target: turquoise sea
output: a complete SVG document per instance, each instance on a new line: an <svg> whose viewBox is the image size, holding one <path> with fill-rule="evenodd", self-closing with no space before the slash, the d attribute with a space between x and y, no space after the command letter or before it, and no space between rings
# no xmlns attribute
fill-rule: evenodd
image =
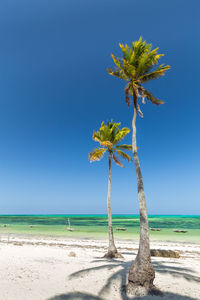
<svg viewBox="0 0 200 300"><path fill-rule="evenodd" d="M37 235L62 236L74 238L78 237L85 238L107 238L107 215L0 215L0 234L11 233L9 234ZM176 240L200 242L200 216L189 216L167 215L149 215L149 228L158 228L162 230L158 231L150 231L151 239L162 240L171 240L176 241ZM139 235L139 216L135 215L113 215L113 227L116 239L138 239ZM186 233L174 233L175 229L182 230L186 230ZM117 228L126 228L126 231L117 231ZM70 220L70 225L73 230L68 232L69 222Z"/></svg>

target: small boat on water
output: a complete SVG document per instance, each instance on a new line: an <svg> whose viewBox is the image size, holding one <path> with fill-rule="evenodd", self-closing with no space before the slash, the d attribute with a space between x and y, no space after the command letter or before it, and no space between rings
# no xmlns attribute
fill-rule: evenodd
<svg viewBox="0 0 200 300"><path fill-rule="evenodd" d="M150 228L151 231L161 231L161 229L157 228Z"/></svg>
<svg viewBox="0 0 200 300"><path fill-rule="evenodd" d="M119 228L119 227L115 229L118 231L126 231L128 229L124 228Z"/></svg>
<svg viewBox="0 0 200 300"><path fill-rule="evenodd" d="M180 233L187 233L187 230L173 230L173 232Z"/></svg>
<svg viewBox="0 0 200 300"><path fill-rule="evenodd" d="M68 217L68 225L67 230L70 231L74 231L74 229L72 227L71 229L70 220Z"/></svg>

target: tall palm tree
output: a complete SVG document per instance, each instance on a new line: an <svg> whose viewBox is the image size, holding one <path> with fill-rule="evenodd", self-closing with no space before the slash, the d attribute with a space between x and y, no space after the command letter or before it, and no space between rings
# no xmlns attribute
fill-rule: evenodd
<svg viewBox="0 0 200 300"><path fill-rule="evenodd" d="M131 46L120 44L120 46L123 56L122 58L116 58L113 54L111 55L116 67L113 69L108 68L107 70L109 74L124 80L128 83L125 88L125 99L129 107L131 103L131 95L132 97L134 110L132 124L132 148L137 179L139 204L140 216L140 236L139 249L136 257L130 269L129 273L127 289L130 293L140 294L148 292L153 288L153 283L155 276L155 272L152 265L150 253L149 234L148 218L145 198L143 181L137 152L136 135L136 118L138 113L142 118L143 116L139 102L140 98L142 99L142 103L145 103L145 98L154 104L159 105L165 103L157 98L142 85L151 80L156 79L164 75L166 70L170 69L170 66L162 64L157 66L159 60L164 54L158 54L158 48L152 50L152 45L147 43L140 38L138 41L133 42Z"/></svg>
<svg viewBox="0 0 200 300"><path fill-rule="evenodd" d="M124 144L119 146L118 144L131 130L125 127L121 129L119 127L122 123L114 123L111 119L111 122L107 121L106 125L103 121L99 131L94 132L92 137L94 141L98 141L101 147L96 148L91 152L89 154L89 158L90 162L99 161L103 156L105 152L108 152L109 174L108 183L107 204L108 216L108 220L109 242L108 251L104 256L108 258L118 257L122 257L117 251L114 241L112 222L111 205L110 201L111 195L111 160L113 159L116 164L121 167L124 167L120 161L118 155L129 162L131 161L131 157L122 150L131 150L133 146Z"/></svg>

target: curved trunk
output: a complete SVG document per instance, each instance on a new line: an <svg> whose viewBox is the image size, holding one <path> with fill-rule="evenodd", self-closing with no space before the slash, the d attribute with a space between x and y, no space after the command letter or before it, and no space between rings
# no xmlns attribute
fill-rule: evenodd
<svg viewBox="0 0 200 300"><path fill-rule="evenodd" d="M108 216L108 220L109 238L109 242L108 253L109 255L113 255L118 252L117 251L117 250L114 243L114 238L113 233L112 222L111 205L110 201L111 197L111 154L109 151L109 171L108 186L107 203Z"/></svg>
<svg viewBox="0 0 200 300"><path fill-rule="evenodd" d="M133 128L132 137L132 142L134 162L136 171L138 191L139 206L140 216L140 234L139 249L136 258L131 267L129 272L127 290L128 292L133 293L137 295L142 295L150 291L153 286L153 281L155 277L155 272L152 265L150 252L149 233L148 219L144 189L143 180L140 167L139 160L137 152L136 139L136 120L137 110L136 105L137 101L137 97L135 94L134 109L134 114L132 124L132 130Z"/></svg>

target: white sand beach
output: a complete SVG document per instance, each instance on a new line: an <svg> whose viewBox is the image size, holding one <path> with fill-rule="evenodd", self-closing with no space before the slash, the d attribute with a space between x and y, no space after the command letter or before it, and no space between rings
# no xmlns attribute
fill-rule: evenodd
<svg viewBox="0 0 200 300"><path fill-rule="evenodd" d="M126 279L130 265L137 252L137 243L130 241L117 241L118 248L123 255L125 259L109 260L102 258L106 250L107 244L106 240L66 239L59 238L19 237L15 236L11 237L9 243L6 236L1 237L0 248L0 300L46 300L73 299L112 300L131 299L124 294L122 286L126 284ZM151 257L156 271L155 285L164 293L164 297L156 297L156 299L191 299L195 300L200 299L200 244L173 242L151 242L151 249L167 249L180 251L180 259L171 258ZM155 296L147 296L139 299L155 299ZM76 256L71 256L70 252L74 252Z"/></svg>

